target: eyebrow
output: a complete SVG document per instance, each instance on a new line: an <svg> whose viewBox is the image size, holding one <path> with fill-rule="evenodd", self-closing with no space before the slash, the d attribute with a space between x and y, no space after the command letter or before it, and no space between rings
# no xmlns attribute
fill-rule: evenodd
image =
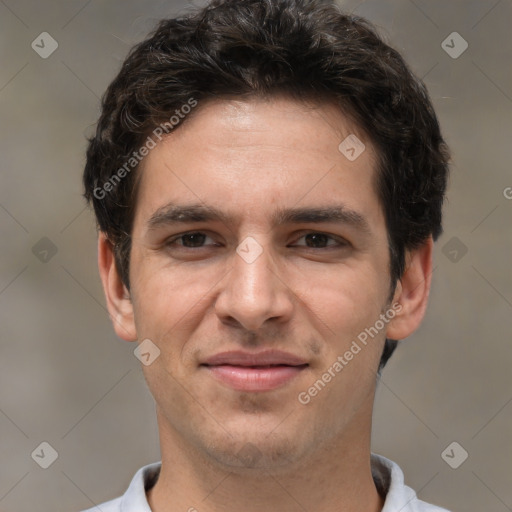
<svg viewBox="0 0 512 512"><path fill-rule="evenodd" d="M349 225L367 234L371 234L371 230L368 222L362 214L343 205L331 205L333 206L288 208L277 210L272 216L273 225L308 223L336 223ZM230 215L214 207L208 207L202 204L179 205L174 203L169 203L154 212L147 222L148 230L153 230L169 224L217 221L227 224L234 219Z"/></svg>

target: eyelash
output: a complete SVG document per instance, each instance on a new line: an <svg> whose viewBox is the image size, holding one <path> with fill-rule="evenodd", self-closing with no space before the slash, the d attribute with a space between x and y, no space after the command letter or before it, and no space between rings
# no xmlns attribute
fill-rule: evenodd
<svg viewBox="0 0 512 512"><path fill-rule="evenodd" d="M322 232L310 231L311 232L303 233L298 240L299 240L309 235L321 235L338 243L336 245L332 244L325 247L309 247L305 245L299 246L307 249L320 250L326 250L336 248L341 248L351 245L347 241L341 238L330 235ZM190 235L204 235L208 236L205 232L199 231L190 231L176 236L168 240L165 244L168 247L178 247L185 250L203 249L207 246L191 247L186 247L183 245L175 245L176 241Z"/></svg>

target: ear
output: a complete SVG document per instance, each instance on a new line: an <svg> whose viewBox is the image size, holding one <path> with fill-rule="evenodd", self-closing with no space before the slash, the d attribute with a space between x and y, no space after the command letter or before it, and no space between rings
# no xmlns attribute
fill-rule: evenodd
<svg viewBox="0 0 512 512"><path fill-rule="evenodd" d="M98 242L98 263L99 271L102 282L108 309L116 334L122 339L128 341L136 341L137 338L134 319L133 308L129 291L123 283L116 266L112 243L107 238L103 232L100 232Z"/></svg>
<svg viewBox="0 0 512 512"><path fill-rule="evenodd" d="M431 284L432 268L433 240L430 236L427 241L420 247L406 253L406 269L396 288L392 304L399 303L401 308L390 322L385 336L390 339L399 340L406 338L418 328L425 315Z"/></svg>

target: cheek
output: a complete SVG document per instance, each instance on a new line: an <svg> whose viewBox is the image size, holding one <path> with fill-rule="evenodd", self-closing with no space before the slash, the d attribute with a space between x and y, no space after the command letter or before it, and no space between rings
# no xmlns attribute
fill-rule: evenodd
<svg viewBox="0 0 512 512"><path fill-rule="evenodd" d="M388 276L377 271L375 267L369 264L351 268L347 267L338 267L331 272L326 272L321 275L309 274L307 278L302 277L301 291L297 293L312 312L318 317L319 323L324 325L321 332L325 333L327 339L332 339L333 334L340 335L338 339L346 341L348 336L353 336L369 325L372 325L379 316L386 300L388 282L382 278Z"/></svg>
<svg viewBox="0 0 512 512"><path fill-rule="evenodd" d="M219 279L219 271L212 268L186 268L182 265L178 265L173 268L165 267L156 259L144 258L144 265L138 267L140 271L134 284L134 313L138 336L153 337L158 345L158 340L172 338L178 342L180 338L179 333L188 332L196 326L199 318L203 316L208 292Z"/></svg>

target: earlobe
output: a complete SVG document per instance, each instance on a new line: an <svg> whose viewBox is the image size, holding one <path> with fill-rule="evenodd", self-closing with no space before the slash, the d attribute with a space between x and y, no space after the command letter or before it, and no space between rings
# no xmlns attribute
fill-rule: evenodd
<svg viewBox="0 0 512 512"><path fill-rule="evenodd" d="M401 307L400 311L388 325L386 336L391 339L400 340L406 338L418 328L425 315L431 286L432 266L433 240L430 236L426 242L418 248L407 252L406 257L406 268L404 273L397 286L392 304L399 303Z"/></svg>
<svg viewBox="0 0 512 512"><path fill-rule="evenodd" d="M115 261L113 246L104 233L100 232L98 240L98 263L99 271L102 282L109 314L113 323L114 330L119 337L127 341L135 341L137 338L134 320L133 307L129 292L120 277Z"/></svg>

